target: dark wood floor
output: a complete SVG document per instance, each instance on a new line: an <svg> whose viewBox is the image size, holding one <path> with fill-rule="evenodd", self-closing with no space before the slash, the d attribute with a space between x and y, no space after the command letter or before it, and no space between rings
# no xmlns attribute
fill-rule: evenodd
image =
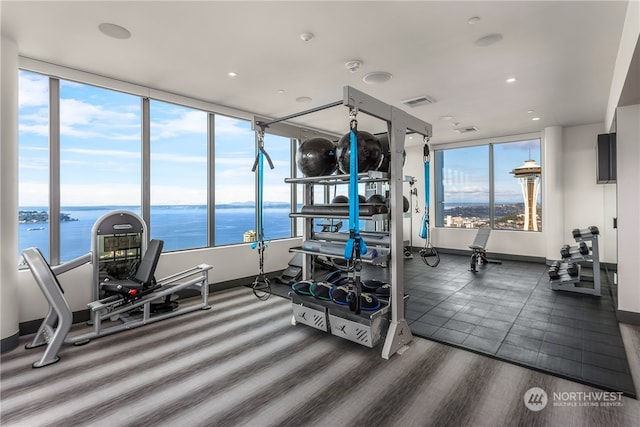
<svg viewBox="0 0 640 427"><path fill-rule="evenodd" d="M417 426L424 425L479 426L552 425L599 426L604 425L633 426L640 420L640 403L625 396L615 401L615 406L566 406L560 398L570 393L594 396L600 390L417 337L404 353L387 361L380 358L381 348L370 349L302 325L290 326L291 305L286 299L273 297L264 302L256 299L248 288L236 288L211 295L212 310L198 312L95 340L83 347L65 346L60 354L61 360L56 364L38 369L30 368L42 350L19 348L1 356L1 426L234 426L238 425L259 426ZM549 397L546 408L532 412L524 404L525 393L532 387L541 387ZM636 329L629 332L639 347L640 334Z"/></svg>

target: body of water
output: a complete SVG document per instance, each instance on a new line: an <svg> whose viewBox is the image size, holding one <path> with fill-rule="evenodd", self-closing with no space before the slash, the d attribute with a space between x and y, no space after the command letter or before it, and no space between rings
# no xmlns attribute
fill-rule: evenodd
<svg viewBox="0 0 640 427"><path fill-rule="evenodd" d="M170 251L207 246L207 206L151 206L150 238L160 239L164 241L164 251ZM103 206L101 207L63 207L60 211L77 220L61 222L61 261L69 261L91 251L91 231L94 224L102 215L118 210L126 210L140 215L139 208L113 206ZM251 207L241 207L235 208L227 206L223 209L216 209L215 219L216 223L215 246L242 243L244 232L255 229L255 209ZM26 223L19 225L19 245L18 256L27 247L38 247L48 260L49 252L49 223ZM288 207L264 207L264 220L265 240L290 237L291 229ZM21 207L20 210L47 211L45 207Z"/></svg>

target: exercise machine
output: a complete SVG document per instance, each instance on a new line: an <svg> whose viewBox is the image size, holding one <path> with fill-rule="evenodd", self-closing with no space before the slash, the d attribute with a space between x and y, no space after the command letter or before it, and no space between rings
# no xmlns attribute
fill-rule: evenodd
<svg viewBox="0 0 640 427"><path fill-rule="evenodd" d="M479 228L473 243L469 247L472 251L470 262L470 272L478 272L477 265L481 265L490 263L495 264L502 264L502 261L488 259L486 246L491 232L491 228L487 227Z"/></svg>
<svg viewBox="0 0 640 427"><path fill-rule="evenodd" d="M213 268L209 265L202 264L158 280L155 279L155 271L163 245L158 239L145 244L146 228L141 218L131 212L117 211L103 216L94 224L92 252L55 267L50 266L36 247L23 250L23 256L38 286L42 291L49 306L48 312L33 339L25 348L33 348L47 345L40 359L31 365L35 368L51 365L59 360L58 353L63 344L84 345L92 339L134 328L197 310L206 310L211 308L208 302L208 272ZM92 262L94 277L101 278L93 287L93 293L98 296L88 303L92 331L68 337L73 316L58 279L59 275L88 263ZM179 308L171 298L177 291L195 289L201 292L201 302Z"/></svg>

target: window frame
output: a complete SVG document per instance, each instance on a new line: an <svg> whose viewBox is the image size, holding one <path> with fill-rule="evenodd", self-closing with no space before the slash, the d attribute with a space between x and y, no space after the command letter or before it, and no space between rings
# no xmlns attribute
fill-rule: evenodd
<svg viewBox="0 0 640 427"><path fill-rule="evenodd" d="M39 74L48 79L50 89L49 96L49 142L50 146L49 161L49 197L48 201L49 219L49 261L51 265L60 265L60 167L60 93L59 88L61 80L98 87L140 97L142 126L140 146L141 154L141 216L146 223L150 224L150 159L151 155L150 136L150 115L149 104L151 100L173 104L202 111L208 114L207 133L207 240L207 248L215 247L215 169L215 116L220 115L240 120L250 121L253 128L257 117L249 113L224 106L147 87L96 75L86 72L23 57L19 57L18 69ZM295 126L280 124L269 128L269 133L290 138L291 164L290 172L292 177L296 172L295 159L296 139L301 137L304 130ZM297 202L295 185L284 183L290 193L291 206L295 208ZM287 239L298 235L296 220L291 219L291 231L288 237L281 237L275 239ZM200 248L192 247L178 250L183 251ZM257 178L254 193L257 193Z"/></svg>
<svg viewBox="0 0 640 427"><path fill-rule="evenodd" d="M433 147L434 170L433 175L434 182L435 216L435 226L442 229L452 229L455 227L448 227L444 226L444 204L442 196L444 191L442 177L442 156L447 150L480 146L489 146L489 152L489 223L492 230L534 233L541 232L544 228L544 216L542 217L540 230L535 231L516 229L495 229L495 179L494 146L502 144L531 140L538 140L540 145L540 165L542 169L542 174L540 180L544 179L544 141L541 132L531 133L479 140L451 143L440 144ZM544 206L544 199L543 186L541 182L540 187L540 192L541 206ZM475 229L478 227L471 227Z"/></svg>

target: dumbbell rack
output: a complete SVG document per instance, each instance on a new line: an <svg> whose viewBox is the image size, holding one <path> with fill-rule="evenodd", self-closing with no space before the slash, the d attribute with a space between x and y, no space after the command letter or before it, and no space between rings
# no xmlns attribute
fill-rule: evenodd
<svg viewBox="0 0 640 427"><path fill-rule="evenodd" d="M601 296L601 282L599 256L598 240L599 232L597 227L593 226L584 229L574 229L572 232L574 239L578 245L574 246L564 246L561 251L563 262L558 263L549 270L551 289ZM586 276L582 274L582 267L579 263L586 261L592 261L593 276ZM584 286L584 282L592 282L594 286ZM556 274L552 273L555 267ZM588 248L588 242L592 244ZM577 274L574 273L577 268Z"/></svg>

